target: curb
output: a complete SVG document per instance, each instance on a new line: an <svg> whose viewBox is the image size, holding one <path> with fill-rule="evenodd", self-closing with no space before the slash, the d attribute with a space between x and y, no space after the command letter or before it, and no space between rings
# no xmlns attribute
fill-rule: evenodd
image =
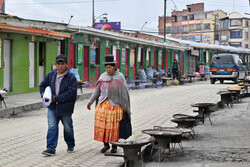
<svg viewBox="0 0 250 167"><path fill-rule="evenodd" d="M0 118L8 118L15 115L25 112L27 112L40 109L43 108L45 108L42 103L43 102L38 102L34 103L21 106L8 108L2 109L0 111ZM87 93L85 94L77 95L77 101L82 101L86 99L89 99L91 97L92 93Z"/></svg>

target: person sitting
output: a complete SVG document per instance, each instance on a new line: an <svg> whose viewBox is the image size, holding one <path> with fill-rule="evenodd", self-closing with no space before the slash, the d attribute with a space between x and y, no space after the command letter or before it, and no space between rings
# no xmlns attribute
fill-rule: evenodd
<svg viewBox="0 0 250 167"><path fill-rule="evenodd" d="M142 66L141 69L140 68L137 72L140 80L144 82L147 82L147 76Z"/></svg>
<svg viewBox="0 0 250 167"><path fill-rule="evenodd" d="M164 70L162 69L159 71L161 76L166 76L166 74Z"/></svg>
<svg viewBox="0 0 250 167"><path fill-rule="evenodd" d="M153 79L154 75L154 72L151 66L149 66L146 70L147 79Z"/></svg>
<svg viewBox="0 0 250 167"><path fill-rule="evenodd" d="M167 75L167 77L171 77L172 75L171 70L172 69L168 68Z"/></svg>
<svg viewBox="0 0 250 167"><path fill-rule="evenodd" d="M210 74L210 70L209 66L206 65L204 68L204 73L205 75L209 75Z"/></svg>

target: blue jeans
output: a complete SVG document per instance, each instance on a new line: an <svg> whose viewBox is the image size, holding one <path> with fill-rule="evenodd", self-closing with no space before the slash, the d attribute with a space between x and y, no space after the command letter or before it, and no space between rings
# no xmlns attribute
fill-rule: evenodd
<svg viewBox="0 0 250 167"><path fill-rule="evenodd" d="M48 109L47 120L48 118L48 123L47 142L47 149L54 150L56 149L58 141L58 130L59 132L58 126L60 119L64 127L64 139L67 144L68 147L74 147L75 145L74 133L73 128L72 114L64 116L56 116L56 111L54 110Z"/></svg>

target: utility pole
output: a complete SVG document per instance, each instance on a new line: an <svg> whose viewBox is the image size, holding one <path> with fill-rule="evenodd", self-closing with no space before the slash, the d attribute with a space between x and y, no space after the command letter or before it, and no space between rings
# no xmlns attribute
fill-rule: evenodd
<svg viewBox="0 0 250 167"><path fill-rule="evenodd" d="M164 43L166 39L166 0L164 0Z"/></svg>
<svg viewBox="0 0 250 167"><path fill-rule="evenodd" d="M203 17L201 13L201 44L203 41Z"/></svg>
<svg viewBox="0 0 250 167"><path fill-rule="evenodd" d="M215 43L215 42L217 35L216 36L217 30L217 25L216 27L217 19L217 15L214 15L215 18L214 23L214 45Z"/></svg>
<svg viewBox="0 0 250 167"><path fill-rule="evenodd" d="M92 26L94 29L95 21L95 17L94 14L95 16L94 7L94 0L92 0Z"/></svg>

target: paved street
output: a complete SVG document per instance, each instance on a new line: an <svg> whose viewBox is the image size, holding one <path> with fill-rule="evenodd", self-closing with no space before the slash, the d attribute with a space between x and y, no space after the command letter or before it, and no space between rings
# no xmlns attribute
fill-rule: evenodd
<svg viewBox="0 0 250 167"><path fill-rule="evenodd" d="M60 136L56 156L50 157L45 157L40 153L46 148L46 134L47 128L46 109L24 113L13 118L5 119L0 119L0 148L0 166L85 166L111 166L107 164L115 164L123 161L123 158L111 157L106 157L98 151L102 148L102 144L93 140L94 108L89 112L86 108L87 100L83 101L78 101L76 104L75 112L73 116L76 142L75 153L66 153L67 146L63 140L63 133L62 126L60 126ZM207 82L197 82L193 84L186 84L182 86L175 86L165 87L161 89L143 89L130 91L132 111L132 118L133 134L140 134L140 131L147 128L151 128L155 125L170 126L174 126L170 121L173 114L178 113L193 114L190 104L198 102L217 102L221 99L216 93L220 90L231 85L232 84L219 84L211 85L208 80Z"/></svg>

